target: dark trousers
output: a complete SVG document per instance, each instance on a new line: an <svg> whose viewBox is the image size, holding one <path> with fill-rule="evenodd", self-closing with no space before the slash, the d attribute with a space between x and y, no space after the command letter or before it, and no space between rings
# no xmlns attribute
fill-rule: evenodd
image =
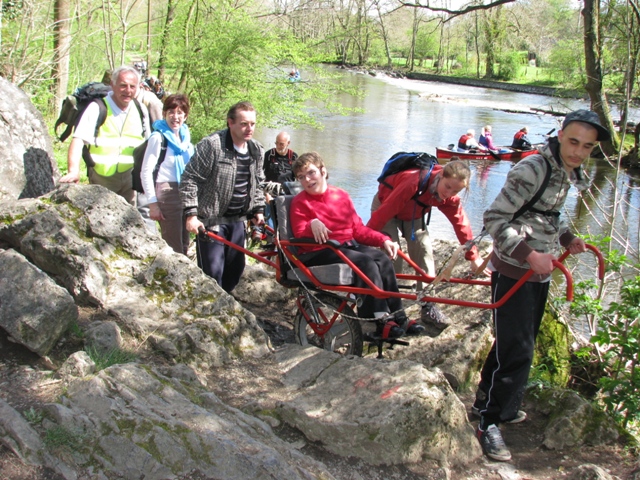
<svg viewBox="0 0 640 480"><path fill-rule="evenodd" d="M197 237L197 256L198 266L203 270L205 274L215 279L222 288L227 292L231 292L237 285L245 268L245 254L220 242L214 240L200 233ZM245 237L245 222L241 221L235 223L218 226L219 230L216 234L237 245L244 247Z"/></svg>
<svg viewBox="0 0 640 480"><path fill-rule="evenodd" d="M521 405L533 358L535 342L544 313L550 283L527 282L501 307L494 309L493 314L495 340L482 369L479 389L486 394L486 401L476 400L475 406L480 410L485 425L495 424L515 418ZM517 281L493 271L491 280L492 286L492 302L497 302Z"/></svg>
<svg viewBox="0 0 640 480"><path fill-rule="evenodd" d="M355 247L340 247L341 251L377 286L387 291L398 292L397 282L392 261L384 251L370 246L359 245ZM373 318L374 312L395 312L402 308L401 298L379 299L366 294L363 298L362 306L358 308L358 316L362 318ZM316 266L343 262L336 253L329 249L318 252L312 252L300 255L300 260L307 266ZM355 274L354 286L368 288L364 281Z"/></svg>

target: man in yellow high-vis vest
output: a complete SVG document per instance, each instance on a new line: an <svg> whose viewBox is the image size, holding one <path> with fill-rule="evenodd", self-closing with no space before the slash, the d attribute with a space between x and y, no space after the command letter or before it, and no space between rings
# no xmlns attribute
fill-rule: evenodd
<svg viewBox="0 0 640 480"><path fill-rule="evenodd" d="M90 183L101 185L125 198L131 205L135 205L135 192L132 188L133 149L141 144L150 133L149 118L147 108L135 100L140 82L140 75L133 67L123 66L113 72L111 81L112 91L103 99L98 99L91 103L84 111L75 130L68 152L68 173L60 179L60 183L77 183L79 179L80 160L84 158L87 165L87 172ZM103 112L106 105L106 116L103 124L98 126L101 108ZM103 102L105 106L100 106L97 102Z"/></svg>

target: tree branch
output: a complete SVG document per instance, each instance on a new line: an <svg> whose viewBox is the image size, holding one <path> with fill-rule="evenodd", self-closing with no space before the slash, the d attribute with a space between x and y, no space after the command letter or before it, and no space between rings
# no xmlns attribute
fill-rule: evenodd
<svg viewBox="0 0 640 480"><path fill-rule="evenodd" d="M399 0L399 3L403 6L415 8L423 8L435 12L442 12L450 15L454 17L462 15L479 10L487 10L503 4L512 3L517 0L494 0L487 4L473 5L469 5L461 9L453 9L437 7L431 7L428 0L426 5L422 5L421 3L415 3Z"/></svg>

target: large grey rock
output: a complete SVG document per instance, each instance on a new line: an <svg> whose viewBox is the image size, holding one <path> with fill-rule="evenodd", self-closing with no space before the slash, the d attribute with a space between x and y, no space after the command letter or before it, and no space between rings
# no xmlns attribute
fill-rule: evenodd
<svg viewBox="0 0 640 480"><path fill-rule="evenodd" d="M421 365L408 361L385 361L342 356L313 347L288 346L277 353L283 372L283 381L290 389L289 394L278 403L277 410L283 420L302 431L308 439L322 443L327 450L339 455L356 457L375 465L385 464L414 463L429 459L444 464L466 464L481 456L480 446L467 419L466 411L442 373L429 371Z"/></svg>
<svg viewBox="0 0 640 480"><path fill-rule="evenodd" d="M270 352L265 332L259 327L253 314L246 310L183 255L175 254L157 234L147 230L139 213L119 196L98 185L66 185L39 199L0 203L0 239L19 251L68 290L80 305L96 305L108 311L116 320L119 326L142 342L153 336L151 343L171 358L206 369L246 355L260 356Z"/></svg>
<svg viewBox="0 0 640 480"><path fill-rule="evenodd" d="M2 151L2 159L0 166L0 200L4 197L13 199L24 198L33 198L51 191L60 175L53 156L52 143L42 116L24 92L0 76L0 116L3 120L0 124L0 151Z"/></svg>
<svg viewBox="0 0 640 480"><path fill-rule="evenodd" d="M584 445L602 445L614 443L619 437L618 428L613 420L605 414L595 408L588 402L573 391L567 390L551 390L536 394L538 404L538 410L549 415L550 419L545 429L543 443L546 448L559 450Z"/></svg>
<svg viewBox="0 0 640 480"><path fill-rule="evenodd" d="M22 255L13 250L0 250L0 314L0 327L7 331L16 342L20 343L41 356L46 356L72 322L78 319L78 311L73 299L65 289L57 285L52 279L31 263Z"/></svg>
<svg viewBox="0 0 640 480"><path fill-rule="evenodd" d="M228 480L264 479L333 479L324 465L303 455L290 445L276 437L266 423L223 404L214 394L204 391L197 380L190 381L185 369L165 369L166 374L176 373L178 378L164 376L154 369L132 364L114 366L102 371L95 377L70 384L64 404L50 404L46 411L52 421L83 437L82 446L71 454L77 470L97 465L107 478L126 478L165 479L197 472L204 478L218 478Z"/></svg>

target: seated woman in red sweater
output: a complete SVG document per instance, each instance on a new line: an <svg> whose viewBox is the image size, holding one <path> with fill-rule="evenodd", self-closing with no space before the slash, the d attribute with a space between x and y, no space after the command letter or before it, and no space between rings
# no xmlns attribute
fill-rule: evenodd
<svg viewBox="0 0 640 480"><path fill-rule="evenodd" d="M301 155L292 165L292 170L295 177L301 184L304 190L293 198L290 211L291 226L295 238L314 238L317 243L326 243L329 239L341 242L340 250L378 287L387 291L398 292L397 281L391 259L396 257L399 246L386 235L365 226L357 213L348 192L327 184L328 174L323 160L317 152L310 152ZM359 318L378 318L378 333L384 338L397 338L405 334L417 334L423 331L424 327L408 320L402 307L401 298L380 299L365 294L362 304L358 309ZM307 266L324 265L343 262L339 256L330 249L317 246L298 247L298 258ZM356 274L355 285L366 288L366 284Z"/></svg>

